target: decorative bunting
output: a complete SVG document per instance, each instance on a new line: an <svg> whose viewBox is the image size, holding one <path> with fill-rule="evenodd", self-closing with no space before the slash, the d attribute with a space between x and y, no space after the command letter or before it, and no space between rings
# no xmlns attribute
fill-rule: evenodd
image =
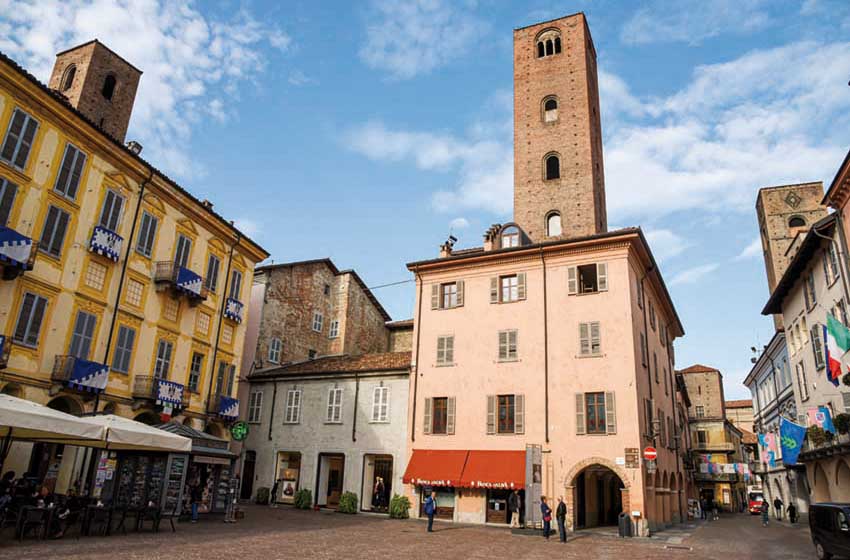
<svg viewBox="0 0 850 560"><path fill-rule="evenodd" d="M31 239L9 228L0 226L0 260L22 268L28 269L28 262L31 255L33 243Z"/></svg>
<svg viewBox="0 0 850 560"><path fill-rule="evenodd" d="M224 312L224 316L241 324L243 318L243 313L244 305L239 301L233 298L227 297L226 304Z"/></svg>
<svg viewBox="0 0 850 560"><path fill-rule="evenodd" d="M222 418L229 419L236 419L239 415L239 401L237 399L223 395L220 396L218 413Z"/></svg>
<svg viewBox="0 0 850 560"><path fill-rule="evenodd" d="M106 365L78 358L71 358L73 361L72 371L67 381L68 386L80 390L99 393L105 390L108 380L109 369Z"/></svg>
<svg viewBox="0 0 850 560"><path fill-rule="evenodd" d="M111 259L116 262L120 259L120 255L123 242L123 238L117 234L106 228L101 226L95 226L92 235L90 242L89 250L96 253Z"/></svg>
<svg viewBox="0 0 850 560"><path fill-rule="evenodd" d="M185 267L178 267L178 270L176 280L176 287L191 295L197 296L201 296L202 279L199 275Z"/></svg>

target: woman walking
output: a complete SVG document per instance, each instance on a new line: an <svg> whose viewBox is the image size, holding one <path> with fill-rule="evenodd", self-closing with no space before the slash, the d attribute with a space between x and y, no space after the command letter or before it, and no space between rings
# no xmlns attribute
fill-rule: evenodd
<svg viewBox="0 0 850 560"><path fill-rule="evenodd" d="M552 516L552 511L550 507L546 502L546 497L541 495L541 510L543 521L543 525L544 537L549 541L550 527Z"/></svg>
<svg viewBox="0 0 850 560"><path fill-rule="evenodd" d="M761 508L761 515L763 526L767 527L769 523L769 506L767 500L763 500Z"/></svg>

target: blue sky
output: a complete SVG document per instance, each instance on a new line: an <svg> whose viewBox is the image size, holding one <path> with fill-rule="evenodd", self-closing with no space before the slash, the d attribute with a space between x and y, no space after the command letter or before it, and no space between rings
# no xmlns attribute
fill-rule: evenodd
<svg viewBox="0 0 850 560"><path fill-rule="evenodd" d="M142 142L145 156L201 198L205 196L271 252L275 262L331 256L340 268L355 268L371 287L409 279L405 262L436 256L440 244L451 230L465 247L478 245L487 226L509 219L512 182L512 28L580 11L587 13L599 58L606 177L610 227L641 225L648 235L688 335L677 344L677 366L698 362L717 366L726 374L727 397L748 397L740 382L749 370L750 346L768 342L773 323L759 313L768 295L754 212L755 192L762 186L812 180L830 181L850 144L850 3L843 0L769 1L754 0L614 2L379 0L356 2L209 2L0 0L0 48L46 81L57 51L97 36L144 71L128 138ZM395 319L413 316L413 287L408 283L375 291Z"/></svg>

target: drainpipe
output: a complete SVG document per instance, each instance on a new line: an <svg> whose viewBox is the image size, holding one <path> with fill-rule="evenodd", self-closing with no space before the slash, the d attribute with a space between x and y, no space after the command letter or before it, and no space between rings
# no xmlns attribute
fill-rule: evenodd
<svg viewBox="0 0 850 560"><path fill-rule="evenodd" d="M359 392L360 386L359 375L357 371L355 371L355 398L353 410L352 440L353 442L357 441L356 437L357 415L358 406L359 398Z"/></svg>
<svg viewBox="0 0 850 560"><path fill-rule="evenodd" d="M418 303L416 317L416 323L415 327L417 332L415 348L415 366L411 372L414 377L412 413L411 422L411 442L415 442L415 428L416 410L418 386L418 375L419 355L421 335L421 321L423 289L422 279L417 267L413 270L419 285Z"/></svg>
<svg viewBox="0 0 850 560"><path fill-rule="evenodd" d="M278 382L276 379L273 383L273 398L271 408L270 419L268 433L268 440L271 442L274 423L274 419L275 413L277 392Z"/></svg>
<svg viewBox="0 0 850 560"><path fill-rule="evenodd" d="M542 246L540 252L543 271L543 304L544 348L544 407L545 429L545 443L549 444L549 375L548 346L548 315L547 292L547 283L545 257Z"/></svg>
<svg viewBox="0 0 850 560"><path fill-rule="evenodd" d="M113 307L113 313L110 325L104 357L104 364L109 368L109 356L113 337L118 315L118 309L131 253L132 249L132 245L136 230L142 206L144 193L147 185L152 179L154 172L151 167L148 177L140 183L138 199L124 257L121 269L117 291ZM92 414L97 414L99 406L100 397L100 393L96 393L94 406Z"/></svg>

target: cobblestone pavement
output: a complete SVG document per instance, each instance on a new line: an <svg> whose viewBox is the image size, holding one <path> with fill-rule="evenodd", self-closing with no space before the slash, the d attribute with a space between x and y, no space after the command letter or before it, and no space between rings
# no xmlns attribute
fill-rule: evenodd
<svg viewBox="0 0 850 560"><path fill-rule="evenodd" d="M541 537L516 536L500 528L435 523L435 532L427 535L424 523L416 520L400 521L362 514L351 516L341 514L247 506L246 519L237 524L224 524L219 517L206 519L197 524L179 523L175 534L166 525L158 535L149 533L80 538L70 536L58 541L35 541L13 542L8 531L2 534L0 557L16 560L81 559L214 559L343 558L368 558L372 559L425 558L432 560L463 559L491 559L495 556L522 559L547 558L593 559L699 559L740 560L748 558L779 560L814 557L807 527L773 524L763 528L758 517L745 515L729 515L717 521L683 525L646 539L619 539L610 531L579 532L564 546L554 537L548 543Z"/></svg>

